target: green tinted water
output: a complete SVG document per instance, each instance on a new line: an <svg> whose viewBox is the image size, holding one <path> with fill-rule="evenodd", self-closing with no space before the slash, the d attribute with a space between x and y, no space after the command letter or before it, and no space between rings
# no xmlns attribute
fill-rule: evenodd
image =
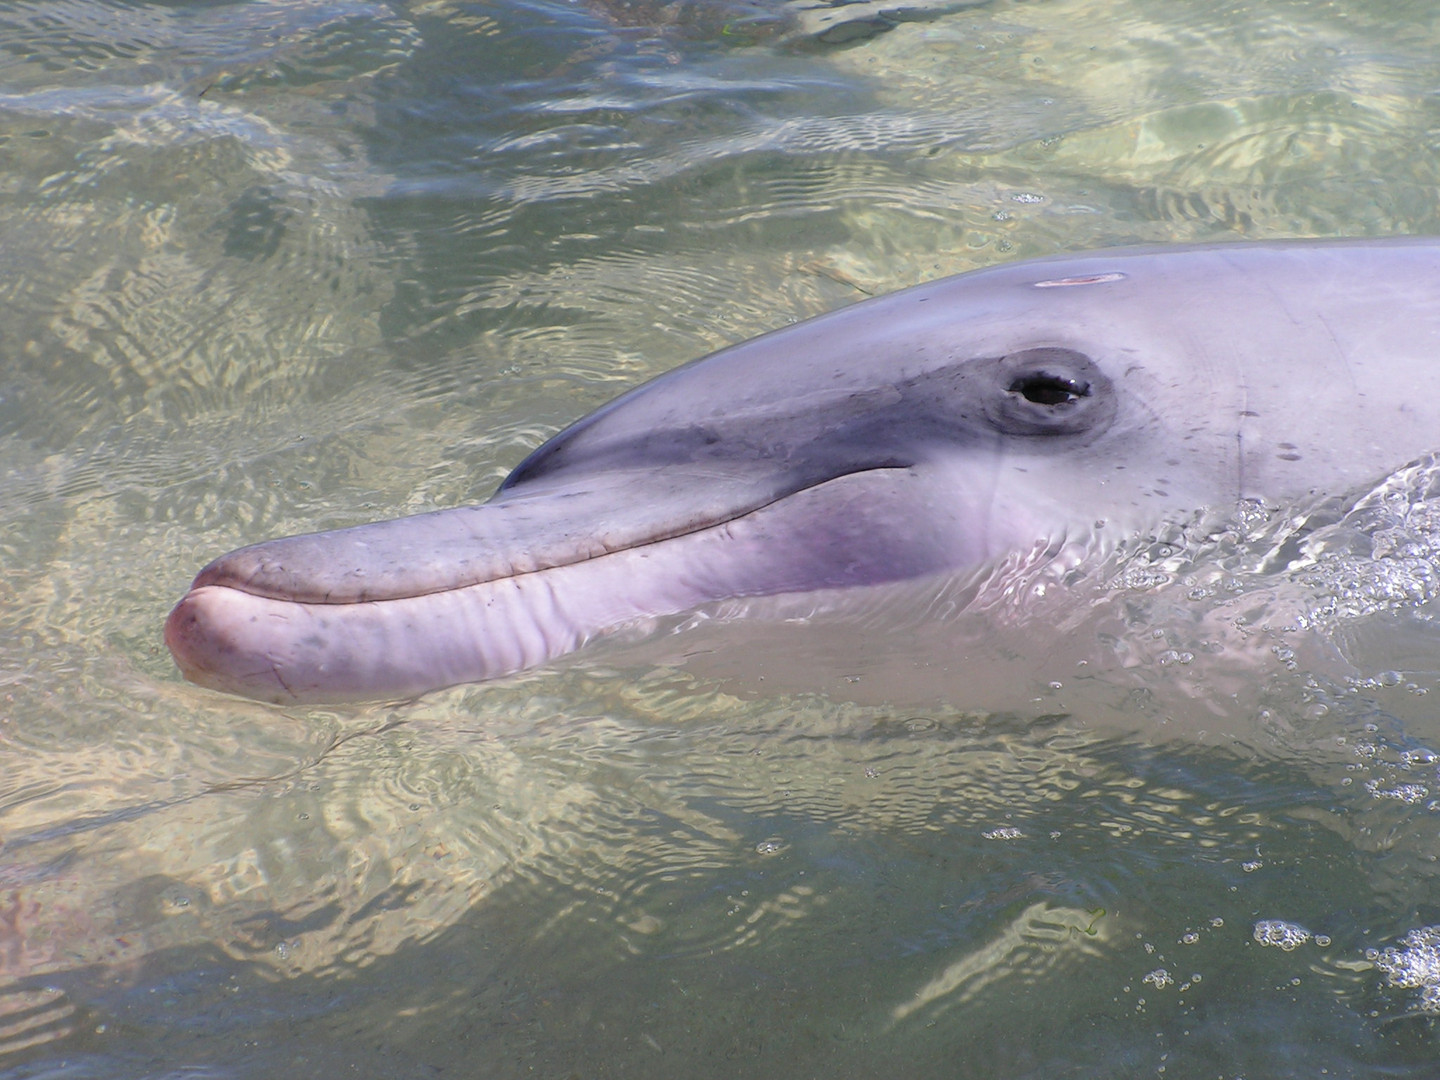
<svg viewBox="0 0 1440 1080"><path fill-rule="evenodd" d="M1240 555L1165 536L1124 568L1123 588L1068 641L1026 626L939 679L947 704L902 702L879 677L891 641L812 691L758 689L618 648L503 683L375 709L282 709L223 698L180 682L159 639L163 616L201 563L243 542L477 500L541 440L626 387L705 351L881 291L1006 259L1124 243L1437 232L1440 30L1429 5L1016 2L882 5L352 3L110 4L44 1L0 6L0 1072L16 1076L729 1076L1431 1076L1440 954L1411 932L1437 922L1436 636L1429 620L1431 529L1419 522L1405 573L1276 574L1262 556L1286 543L1284 520L1240 529ZM741 656L748 641L779 674L805 663L805 632L701 626L677 648Z"/></svg>

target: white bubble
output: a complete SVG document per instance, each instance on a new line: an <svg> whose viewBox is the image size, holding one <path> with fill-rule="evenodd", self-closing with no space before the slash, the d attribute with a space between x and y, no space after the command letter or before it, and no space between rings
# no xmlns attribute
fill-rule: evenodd
<svg viewBox="0 0 1440 1080"><path fill-rule="evenodd" d="M1412 783L1400 784L1393 788L1385 789L1380 788L1378 782L1372 781L1365 785L1374 797L1379 798L1393 799L1408 804L1414 804L1422 801L1428 797L1429 793L1428 789L1422 785Z"/></svg>
<svg viewBox="0 0 1440 1080"><path fill-rule="evenodd" d="M1011 826L1002 826L988 831L982 832L982 836L987 839L996 840L1009 840L1021 838L1024 836L1023 832L1018 828Z"/></svg>
<svg viewBox="0 0 1440 1080"><path fill-rule="evenodd" d="M1420 1008L1427 1012L1440 1012L1440 926L1428 926L1412 930L1406 936L1401 947L1388 947L1382 951L1367 950L1367 956L1385 976L1389 985L1398 988L1420 990Z"/></svg>
<svg viewBox="0 0 1440 1080"><path fill-rule="evenodd" d="M1256 921L1253 931L1253 939L1263 946L1277 947L1287 952L1292 951L1309 940L1312 936L1309 930L1298 924L1282 920L1271 919Z"/></svg>

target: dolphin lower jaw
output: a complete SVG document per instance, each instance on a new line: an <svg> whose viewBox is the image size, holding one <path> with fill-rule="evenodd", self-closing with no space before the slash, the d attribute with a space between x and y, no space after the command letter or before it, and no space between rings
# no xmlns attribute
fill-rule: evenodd
<svg viewBox="0 0 1440 1080"><path fill-rule="evenodd" d="M222 586L202 586L187 593L166 621L165 639L187 680L212 688L272 702L336 701L407 697L430 689L517 672L578 647L586 637L573 612L558 610L543 573L403 599L339 604L316 604L259 597Z"/></svg>
<svg viewBox="0 0 1440 1080"><path fill-rule="evenodd" d="M959 497L913 469L858 472L810 488L720 525L558 566L415 595L340 603L260 595L200 576L172 612L165 627L165 639L187 679L202 685L263 700L290 702L403 698L440 687L495 678L538 665L576 649L595 636L651 618L676 614L722 599L873 585L976 565L989 556L995 546L972 530L977 514Z"/></svg>

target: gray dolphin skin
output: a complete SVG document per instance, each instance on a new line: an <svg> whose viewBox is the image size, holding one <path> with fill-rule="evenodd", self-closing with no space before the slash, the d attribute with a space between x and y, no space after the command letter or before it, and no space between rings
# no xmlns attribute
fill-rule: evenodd
<svg viewBox="0 0 1440 1080"><path fill-rule="evenodd" d="M1087 556L1106 540L1202 509L1347 491L1440 447L1440 395L1429 392L1440 355L1440 240L1305 241L1112 251L1000 265L869 300L717 352L634 389L551 439L520 464L486 504L250 545L205 566L167 620L164 637L185 677L201 685L274 702L388 699L500 676L543 663L619 627L733 598L827 591L837 595L930 576L955 578L1019 553L1032 561Z"/></svg>

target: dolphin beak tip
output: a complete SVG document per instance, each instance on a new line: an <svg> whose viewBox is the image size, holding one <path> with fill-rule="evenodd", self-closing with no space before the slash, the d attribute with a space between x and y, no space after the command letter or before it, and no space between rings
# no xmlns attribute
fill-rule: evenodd
<svg viewBox="0 0 1440 1080"><path fill-rule="evenodd" d="M234 591L223 586L198 584L191 587L170 612L164 627L164 641L183 677L189 682L208 688L273 702L291 701L292 696L273 669L247 662L245 652L227 627L226 613ZM253 674L241 673L253 669Z"/></svg>
<svg viewBox="0 0 1440 1080"><path fill-rule="evenodd" d="M201 605L196 599L196 591L192 588L172 609L164 625L164 642L185 678L195 681L193 675L203 670L199 655L207 638L199 626L202 620Z"/></svg>

